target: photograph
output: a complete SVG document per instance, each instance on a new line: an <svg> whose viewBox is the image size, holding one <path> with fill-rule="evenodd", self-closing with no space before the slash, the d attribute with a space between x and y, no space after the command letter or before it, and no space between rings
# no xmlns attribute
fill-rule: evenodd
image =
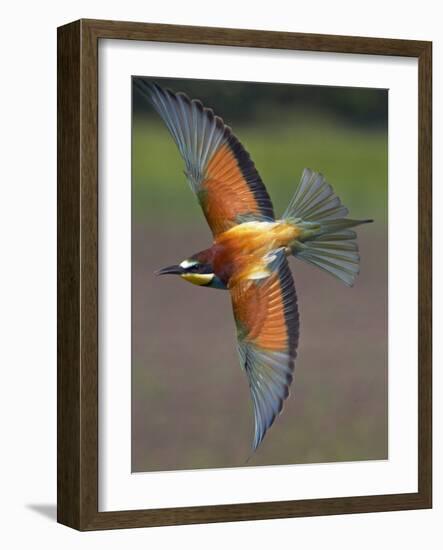
<svg viewBox="0 0 443 550"><path fill-rule="evenodd" d="M320 86L295 84L164 78L148 75L132 76L132 331L131 472L145 472L388 460L388 89L376 88Z"/></svg>

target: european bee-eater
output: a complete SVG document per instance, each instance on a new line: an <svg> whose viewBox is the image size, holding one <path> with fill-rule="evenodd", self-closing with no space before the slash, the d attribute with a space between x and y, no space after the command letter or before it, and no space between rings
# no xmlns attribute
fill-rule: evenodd
<svg viewBox="0 0 443 550"><path fill-rule="evenodd" d="M255 418L254 452L261 443L265 434L281 411L292 381L299 336L299 317L296 292L287 257L292 256L318 266L351 287L359 271L359 257L355 232L349 228L373 221L347 219L348 211L321 174L305 169L295 194L281 218L275 219L272 202L250 156L223 120L196 99L191 100L183 93L176 93L144 80L135 79L138 89L145 94L166 125L183 158L190 187L196 195L213 234L213 242L211 246L185 259L180 264L160 269L157 274L175 274L196 285L229 290L236 324L240 362L248 378Z"/></svg>

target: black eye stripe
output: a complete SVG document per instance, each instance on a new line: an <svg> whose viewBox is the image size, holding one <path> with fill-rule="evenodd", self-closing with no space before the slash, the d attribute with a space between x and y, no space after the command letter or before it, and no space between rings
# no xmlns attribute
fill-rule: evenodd
<svg viewBox="0 0 443 550"><path fill-rule="evenodd" d="M213 272L212 268L210 265L206 264L198 264L191 266L185 270L189 273L208 274Z"/></svg>

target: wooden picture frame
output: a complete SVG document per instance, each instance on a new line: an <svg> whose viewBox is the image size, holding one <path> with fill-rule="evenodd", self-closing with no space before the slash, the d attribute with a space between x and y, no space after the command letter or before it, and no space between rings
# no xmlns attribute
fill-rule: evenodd
<svg viewBox="0 0 443 550"><path fill-rule="evenodd" d="M94 20L80 20L58 28L58 433L58 522L80 530L92 530L293 517L428 508L432 505L431 299L432 237L431 201L432 85L431 81L432 47L431 42L402 40L166 25ZM419 168L419 281L418 434L418 491L413 493L224 505L106 512L98 512L98 123L98 43L100 39L116 39L311 51L413 57L418 59L419 111Z"/></svg>

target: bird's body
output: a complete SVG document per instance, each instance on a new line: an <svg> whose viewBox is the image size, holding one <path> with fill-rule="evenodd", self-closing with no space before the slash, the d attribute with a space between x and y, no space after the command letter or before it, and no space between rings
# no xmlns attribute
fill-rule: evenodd
<svg viewBox="0 0 443 550"><path fill-rule="evenodd" d="M306 169L294 196L282 217L276 220L271 200L250 156L222 120L197 100L191 100L183 93L176 94L157 85L136 79L140 91L146 95L167 126L185 162L187 177L192 190L196 194L213 235L213 242L210 247L194 254L180 263L160 270L157 274L176 274L195 285L228 290L231 298L237 331L238 349L241 364L247 375L254 409L255 429L253 448L257 449L265 434L281 411L292 381L299 336L299 317L296 290L286 257L294 256L326 271L351 287L359 270L359 258L355 232L350 228L373 220L354 220L347 218L348 212L322 175Z"/></svg>
<svg viewBox="0 0 443 550"><path fill-rule="evenodd" d="M300 229L294 224L288 223L283 220L276 221L251 221L236 225L216 237L212 246L208 249L197 254L198 259L212 265L214 274L221 280L228 289L234 287L240 280L260 280L270 275L268 268L270 256L278 250L289 251L289 245L300 235Z"/></svg>

